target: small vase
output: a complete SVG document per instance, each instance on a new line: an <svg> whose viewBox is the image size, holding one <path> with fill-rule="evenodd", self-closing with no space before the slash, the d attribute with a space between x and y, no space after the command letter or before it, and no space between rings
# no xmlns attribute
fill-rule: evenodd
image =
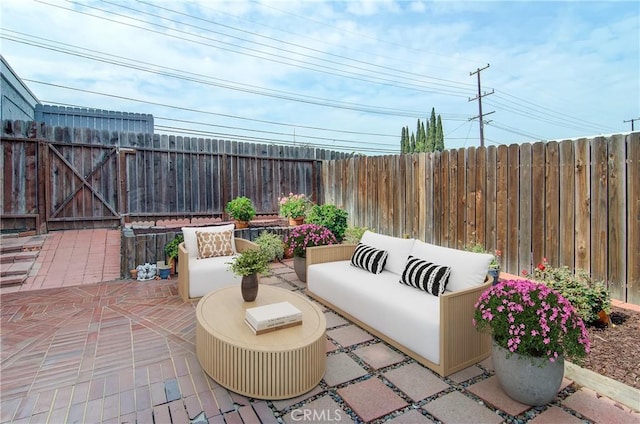
<svg viewBox="0 0 640 424"><path fill-rule="evenodd" d="M252 302L256 299L258 291L259 285L259 280L257 274L252 274L247 276L243 276L241 282L241 290L242 296L245 302Z"/></svg>
<svg viewBox="0 0 640 424"><path fill-rule="evenodd" d="M500 268L489 268L488 273L493 279L492 281L492 285L497 285L499 281Z"/></svg>
<svg viewBox="0 0 640 424"><path fill-rule="evenodd" d="M302 257L294 256L293 261L294 266L294 270L299 280L305 283L306 283L306 258Z"/></svg>
<svg viewBox="0 0 640 424"><path fill-rule="evenodd" d="M524 356L516 353L509 355L509 351L493 342L491 355L493 366L500 385L508 396L517 401L527 405L536 406L545 405L554 400L562 383L564 372L564 356L560 356L553 362L546 358Z"/></svg>

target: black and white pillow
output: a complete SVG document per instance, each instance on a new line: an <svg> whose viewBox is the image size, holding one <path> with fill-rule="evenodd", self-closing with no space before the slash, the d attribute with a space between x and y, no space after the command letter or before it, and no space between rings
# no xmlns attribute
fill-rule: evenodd
<svg viewBox="0 0 640 424"><path fill-rule="evenodd" d="M450 267L438 265L409 255L400 283L423 290L435 296L439 296L443 294L448 283L451 270Z"/></svg>
<svg viewBox="0 0 640 424"><path fill-rule="evenodd" d="M377 249L373 247L360 243L356 247L351 259L351 265L361 268L375 274L381 273L385 265L388 255L387 251Z"/></svg>

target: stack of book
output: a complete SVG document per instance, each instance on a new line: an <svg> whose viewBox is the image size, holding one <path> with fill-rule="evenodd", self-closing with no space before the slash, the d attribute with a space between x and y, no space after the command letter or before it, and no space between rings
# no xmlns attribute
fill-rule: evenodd
<svg viewBox="0 0 640 424"><path fill-rule="evenodd" d="M282 302L246 309L245 322L252 331L257 335L302 324L302 312L289 302Z"/></svg>

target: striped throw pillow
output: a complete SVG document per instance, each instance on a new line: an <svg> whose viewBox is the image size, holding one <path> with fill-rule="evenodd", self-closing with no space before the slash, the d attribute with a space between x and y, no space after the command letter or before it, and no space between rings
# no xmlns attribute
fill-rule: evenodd
<svg viewBox="0 0 640 424"><path fill-rule="evenodd" d="M439 296L443 294L448 283L451 270L450 267L438 265L412 256L409 256L401 278L400 283L423 290L435 296Z"/></svg>
<svg viewBox="0 0 640 424"><path fill-rule="evenodd" d="M385 265L388 255L387 251L377 249L373 247L360 243L356 247L351 259L351 265L361 268L375 274L381 273Z"/></svg>

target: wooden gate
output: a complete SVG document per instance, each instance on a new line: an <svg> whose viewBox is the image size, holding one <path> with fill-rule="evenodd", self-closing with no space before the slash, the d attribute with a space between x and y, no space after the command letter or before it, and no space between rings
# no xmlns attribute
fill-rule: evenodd
<svg viewBox="0 0 640 424"><path fill-rule="evenodd" d="M119 192L121 177L120 155L118 147L89 144L50 143L42 143L43 161L46 185L45 189L46 215L47 226L49 230L116 227L120 224L121 196Z"/></svg>

